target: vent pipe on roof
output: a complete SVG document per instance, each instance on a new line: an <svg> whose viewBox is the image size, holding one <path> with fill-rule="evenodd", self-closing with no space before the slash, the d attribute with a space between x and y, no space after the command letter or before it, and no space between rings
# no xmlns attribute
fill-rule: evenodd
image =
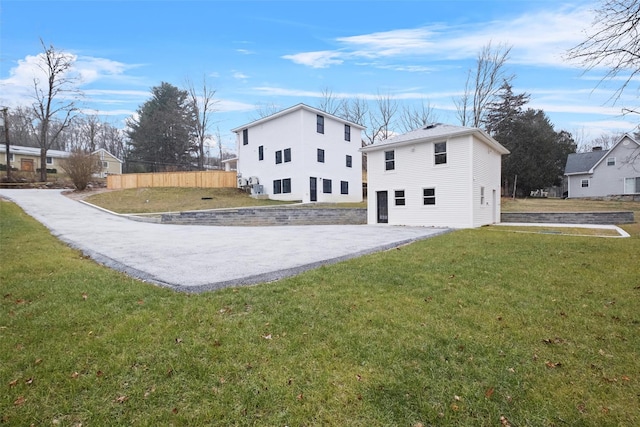
<svg viewBox="0 0 640 427"><path fill-rule="evenodd" d="M436 127L441 123L434 123L430 124L423 128L425 130L427 130L432 129Z"/></svg>
<svg viewBox="0 0 640 427"><path fill-rule="evenodd" d="M601 146L594 146L593 148L592 146L592 151L602 151L603 147Z"/></svg>

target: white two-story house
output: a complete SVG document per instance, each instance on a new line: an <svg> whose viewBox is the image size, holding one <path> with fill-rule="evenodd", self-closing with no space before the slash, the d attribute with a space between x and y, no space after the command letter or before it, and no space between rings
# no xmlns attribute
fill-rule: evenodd
<svg viewBox="0 0 640 427"><path fill-rule="evenodd" d="M441 124L433 124L363 148L360 151L367 153L368 224L387 223L393 225L448 227L453 228L471 228L500 222L501 156L510 152L485 132L479 129Z"/></svg>
<svg viewBox="0 0 640 427"><path fill-rule="evenodd" d="M254 193L266 194L271 199L288 201L344 203L362 201L362 156L360 152L362 126L342 119L303 104L299 104L274 114L233 129L236 136L238 158L237 165L239 186L252 189Z"/></svg>

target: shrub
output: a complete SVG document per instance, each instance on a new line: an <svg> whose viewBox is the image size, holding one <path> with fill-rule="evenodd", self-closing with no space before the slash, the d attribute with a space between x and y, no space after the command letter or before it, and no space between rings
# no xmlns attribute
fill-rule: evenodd
<svg viewBox="0 0 640 427"><path fill-rule="evenodd" d="M101 166L98 158L84 151L74 151L68 158L62 159L61 164L62 169L66 172L78 191L85 190L93 175L101 170Z"/></svg>

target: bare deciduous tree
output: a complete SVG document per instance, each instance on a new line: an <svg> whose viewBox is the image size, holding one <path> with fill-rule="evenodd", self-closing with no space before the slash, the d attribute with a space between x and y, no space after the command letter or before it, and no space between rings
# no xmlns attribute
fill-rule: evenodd
<svg viewBox="0 0 640 427"><path fill-rule="evenodd" d="M255 107L255 115L252 120L256 120L267 117L276 113L282 109L274 103L257 103Z"/></svg>
<svg viewBox="0 0 640 427"><path fill-rule="evenodd" d="M490 42L481 48L477 58L475 71L469 70L464 91L460 98L453 100L462 126L481 127L484 123L488 104L494 100L503 82L511 82L515 76L506 74L505 65L509 57L511 47L500 43L495 49Z"/></svg>
<svg viewBox="0 0 640 427"><path fill-rule="evenodd" d="M640 41L638 24L640 20L640 3L636 0L601 0L601 5L596 11L596 16L593 23L586 31L586 40L567 51L566 59L570 61L577 61L588 71L602 67L608 71L600 81L611 80L618 80L622 82L610 100L615 102L619 100L621 95L636 78L640 71ZM640 112L633 108L626 108L626 111Z"/></svg>
<svg viewBox="0 0 640 427"><path fill-rule="evenodd" d="M330 88L326 87L321 90L321 97L318 104L317 108L329 114L334 115L338 115L341 109L343 102L335 96Z"/></svg>
<svg viewBox="0 0 640 427"><path fill-rule="evenodd" d="M204 151L205 141L209 138L208 129L211 124L211 115L217 111L216 106L219 101L214 98L216 90L209 87L205 78L203 78L200 94L198 93L191 81L187 80L188 91L193 105L193 110L196 117L196 124L195 129L198 164L199 170L204 170L205 155Z"/></svg>
<svg viewBox="0 0 640 427"><path fill-rule="evenodd" d="M428 101L421 100L420 104L412 107L408 106L403 106L400 116L400 129L404 132L409 132L409 131L424 127L429 124L436 122L438 119L433 109Z"/></svg>
<svg viewBox="0 0 640 427"><path fill-rule="evenodd" d="M398 109L398 103L391 95L378 93L375 103L374 109L369 111L368 125L365 131L365 136L367 140L367 145L372 144L379 140L388 139L393 133L395 116Z"/></svg>
<svg viewBox="0 0 640 427"><path fill-rule="evenodd" d="M34 78L34 98L33 111L39 123L38 127L37 136L40 149L40 181L46 181L47 177L46 162L47 152L56 141L59 136L70 124L76 111L76 100L79 93L77 89L78 79L69 73L75 61L75 56L58 50L52 45L46 47L45 42L41 40L44 51L39 57L38 65L46 78L46 82L42 82L38 77ZM50 125L55 117L60 125L54 127Z"/></svg>

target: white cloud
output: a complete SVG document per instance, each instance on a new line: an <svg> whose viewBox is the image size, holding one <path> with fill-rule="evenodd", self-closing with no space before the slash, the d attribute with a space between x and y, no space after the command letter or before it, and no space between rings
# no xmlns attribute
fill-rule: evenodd
<svg viewBox="0 0 640 427"><path fill-rule="evenodd" d="M232 75L234 79L243 80L245 80L249 78L249 76L248 75L238 71L234 71Z"/></svg>
<svg viewBox="0 0 640 427"><path fill-rule="evenodd" d="M475 57L482 46L490 42L495 44L502 43L513 46L510 59L515 63L535 65L572 66L564 61L563 56L567 49L580 42L583 36L580 31L593 20L593 12L585 7L575 7L563 6L552 12L545 10L523 14L510 19L497 20L465 26L440 24L415 28L402 29L336 38L340 49L296 53L281 57L295 63L315 68L326 68L332 65L339 65L350 59L368 59L380 68L385 67L407 71L425 71L430 68L420 65L421 61L470 59ZM382 60L392 58L408 60L409 64L395 65L385 64Z"/></svg>

